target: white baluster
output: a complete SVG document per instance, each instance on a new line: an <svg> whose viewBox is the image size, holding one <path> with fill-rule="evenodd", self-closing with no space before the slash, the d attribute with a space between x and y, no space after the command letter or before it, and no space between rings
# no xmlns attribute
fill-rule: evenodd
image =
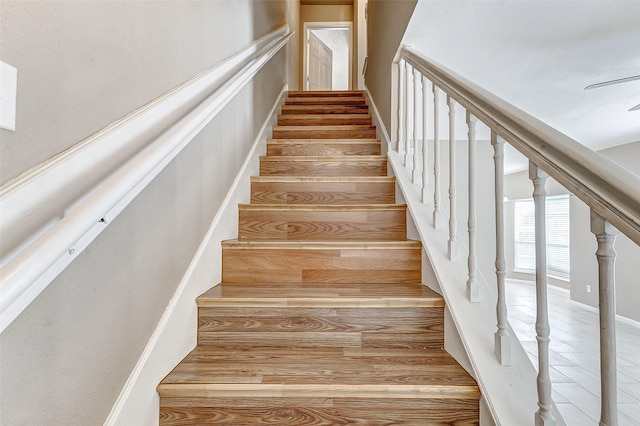
<svg viewBox="0 0 640 426"><path fill-rule="evenodd" d="M449 229L448 252L448 256L451 261L457 259L458 246L457 227L457 207L456 196L457 198L456 167L455 138L455 101L448 95L447 100L449 111L449 202L450 206L449 211Z"/></svg>
<svg viewBox="0 0 640 426"><path fill-rule="evenodd" d="M618 426L617 412L616 339L615 316L616 311L615 304L615 263L616 253L614 249L614 244L618 231L613 226L592 210L591 215L591 230L597 238L598 246L596 253L599 269L599 305L600 327L600 354L601 376L601 411L600 426Z"/></svg>
<svg viewBox="0 0 640 426"><path fill-rule="evenodd" d="M503 365L510 365L511 357L511 342L508 334L507 321L506 288L505 290L505 271L506 267L504 243L504 143L493 130L491 136L491 142L494 149L494 172L495 194L496 236L496 261L495 261L497 284L497 303L496 307L497 321L497 330L495 334L495 353L499 362Z"/></svg>
<svg viewBox="0 0 640 426"><path fill-rule="evenodd" d="M433 223L434 229L440 229L441 225L440 196L440 177L439 132L439 94L440 90L434 83L433 87L434 101L434 151L433 149L434 157L434 200Z"/></svg>
<svg viewBox="0 0 640 426"><path fill-rule="evenodd" d="M397 134L397 138L396 151L401 155L404 151L404 87L405 65L405 61L401 59L398 63L398 113Z"/></svg>
<svg viewBox="0 0 640 426"><path fill-rule="evenodd" d="M534 187L533 196L535 208L535 237L536 271L536 296L537 308L536 327L538 346L538 373L537 380L538 402L539 408L535 414L535 426L549 426L557 424L551 412L551 384L549 372L549 340L550 329L548 319L547 292L546 230L546 196L545 183L548 176L534 164L529 162L529 175Z"/></svg>
<svg viewBox="0 0 640 426"><path fill-rule="evenodd" d="M472 302L479 302L479 294L480 290L477 278L477 224L476 201L476 130L477 118L467 111L466 116L468 131L468 225L469 245L468 268L467 295L468 299Z"/></svg>
<svg viewBox="0 0 640 426"><path fill-rule="evenodd" d="M404 149L404 166L407 167L410 156L410 147L409 124L409 118L410 102L409 98L410 90L410 82L409 75L411 74L411 70L412 66L410 64L406 64L405 83L405 111L404 118L405 136L404 140L405 144Z"/></svg>
<svg viewBox="0 0 640 426"><path fill-rule="evenodd" d="M422 131L423 137L422 153L423 157L422 175L422 189L421 200L423 204L428 204L429 201L428 196L428 177L429 173L428 166L428 143L427 120L428 87L427 83L428 81L424 74L422 77L422 110L423 114L422 121L423 127Z"/></svg>
<svg viewBox="0 0 640 426"><path fill-rule="evenodd" d="M420 92L420 72L414 68L413 73L414 80L413 81L414 90L413 115L413 146L414 150L413 154L412 175L412 183L417 184L421 176L419 172L419 155L420 155L418 139L419 134L418 121L418 104Z"/></svg>

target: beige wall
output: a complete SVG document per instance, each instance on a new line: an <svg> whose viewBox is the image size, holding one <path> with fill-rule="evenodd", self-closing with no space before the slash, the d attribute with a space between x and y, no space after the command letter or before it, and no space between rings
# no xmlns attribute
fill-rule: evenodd
<svg viewBox="0 0 640 426"><path fill-rule="evenodd" d="M281 51L164 170L54 282L0 335L0 425L94 425L103 423L177 287L222 202L287 77L287 58ZM2 0L2 60L19 68L17 132L3 131L0 157L3 182L42 162L218 62L255 39L283 25L287 18L287 1L234 0L222 1L71 2L30 2Z"/></svg>
<svg viewBox="0 0 640 426"><path fill-rule="evenodd" d="M302 91L304 80L304 62L302 58L304 57L304 22L353 22L354 16L353 5L300 5L300 15L299 32L300 36L299 57L300 58L298 71L299 79L298 89Z"/></svg>
<svg viewBox="0 0 640 426"><path fill-rule="evenodd" d="M367 35L368 55L368 61L367 72L365 76L365 83L368 88L379 111L383 122L388 132L391 133L391 116L392 112L391 103L391 93L392 63L416 4L418 0L404 0L400 1L388 0L369 0L368 7Z"/></svg>

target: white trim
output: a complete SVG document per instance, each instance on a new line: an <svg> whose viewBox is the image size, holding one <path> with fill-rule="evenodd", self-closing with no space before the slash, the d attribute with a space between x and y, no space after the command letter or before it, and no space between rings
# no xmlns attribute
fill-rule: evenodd
<svg viewBox="0 0 640 426"><path fill-rule="evenodd" d="M0 190L0 204L2 211L0 230L5 237L16 229L30 226L26 218L46 209L51 200L64 199L74 182L91 181L91 170L109 168L113 170L106 179L78 194L81 200L70 212L67 205L62 207L68 213L38 237L23 244L20 251L2 267L0 293L0 333L77 257L171 160L181 152L191 141L288 41L292 34L286 25L255 42L223 63L201 74L188 83L179 87L58 156L3 186ZM208 97L128 161L131 145L138 146L144 133L166 123L169 117L206 93ZM121 163L106 165L105 158L120 158ZM52 220L46 217L42 221Z"/></svg>
<svg viewBox="0 0 640 426"><path fill-rule="evenodd" d="M373 116L376 121L376 128L380 130L387 145L387 150L391 150L391 140L385 126L381 120L381 117L376 105L367 86L365 86L365 90L366 98L368 103L371 107L373 111Z"/></svg>
<svg viewBox="0 0 640 426"><path fill-rule="evenodd" d="M186 316L187 321L194 320L195 298L205 289L211 286L211 279L220 276L221 256L213 259L208 253L218 251L222 240L237 236L237 227L230 228L222 225L236 220L238 203L247 202L243 185L248 185L250 176L258 173L258 159L266 144L267 132L273 124L278 110L284 101L284 95L289 87L285 84L259 132L242 166L237 174L187 270L125 385L104 424L108 426L138 424L147 424L153 419L147 419L143 422L141 418L148 413L136 401L146 394L155 395L155 388L162 379L195 345L195 321L191 322L189 339L182 339L178 336L186 334L182 325ZM225 236L224 232L233 232L234 236ZM135 412L136 418L129 418L131 411ZM157 424L157 415L153 420ZM182 341L182 345L175 344ZM157 407L153 413L157 414ZM167 353L174 355L168 357Z"/></svg>
<svg viewBox="0 0 640 426"><path fill-rule="evenodd" d="M348 29L349 35L349 47L348 82L348 90L350 90L354 87L352 71L353 69L353 22L349 21L335 21L331 22L303 22L303 86L304 90L309 90L308 82L309 70L308 52L309 32L311 29L342 28Z"/></svg>

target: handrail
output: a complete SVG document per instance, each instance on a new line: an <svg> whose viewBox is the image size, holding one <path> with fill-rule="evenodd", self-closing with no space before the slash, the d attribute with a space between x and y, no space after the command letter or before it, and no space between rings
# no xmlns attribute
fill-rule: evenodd
<svg viewBox="0 0 640 426"><path fill-rule="evenodd" d="M462 330L461 341L476 372L481 389L487 393L487 404L495 419L501 418L510 424L521 423L519 407L512 406L511 395L492 396L503 388L505 380L515 387L509 368L499 369L487 357L489 352L477 338L492 333L494 337L493 354L503 368L512 365L518 369L520 378L532 383L534 371L520 345L511 348L512 334L507 321L504 249L504 168L503 142L509 143L529 159L529 178L532 183L535 209L536 283L536 338L538 351L536 424L555 425L563 420L551 398L549 343L550 328L547 301L546 180L550 176L588 205L591 211L591 230L597 241L598 282L600 323L601 424L617 425L616 345L615 330L615 258L614 241L619 230L640 246L640 178L510 104L408 47L400 47L394 63L397 67L399 92L397 97L398 119L394 151L390 150L389 159L410 208L439 284L456 326ZM478 271L475 246L476 232L475 126L478 119L490 129L494 163L496 259L495 263L497 299L489 282L483 276L484 291L473 285ZM467 300L460 299L459 288L464 280L454 254L456 227L456 200L455 107L459 103L466 111L468 135L468 206L468 265ZM438 231L439 185L440 161L437 149L441 142L438 136L438 92L445 91L449 111L449 172L450 212L448 258L443 262L442 242L447 237ZM430 228L424 222L430 211L417 201L431 190L426 179L419 183L414 180L422 157L422 164L428 164L427 107L422 108L423 137L421 155L417 129L418 85L423 84L422 97L427 96L426 82L431 84L433 91L433 131L434 219ZM495 314L497 329L489 322L478 322L477 317L491 318ZM423 196L416 196L413 184L421 187ZM532 395L521 398L525 405L533 401ZM414 154L413 165L407 160L411 148ZM405 80L413 80L413 90L408 89ZM493 306L496 312L487 315L486 309ZM406 121L413 111L413 123ZM411 126L414 130L412 140L408 130ZM413 102L408 101L413 91ZM475 307L468 302L479 302ZM515 355L519 359L512 364Z"/></svg>
<svg viewBox="0 0 640 426"><path fill-rule="evenodd" d="M42 203L64 191L64 183L83 178L104 159L99 156L90 156L86 153L108 149L114 134L118 134L118 149L124 153L128 143L138 143L139 136L174 115L195 99L206 98L177 122L149 143L130 160L124 155L111 175L86 191L63 218L10 259L0 270L0 333L4 330L37 296L153 179L183 149L289 40L293 33L285 25L249 45L241 51L153 102L77 145L48 163L10 182L0 189L0 206L3 212L2 230L20 224L20 215L38 210L38 205L26 198L34 198L34 188L45 191L35 199ZM92 163L78 168L78 158L92 159ZM119 152L109 152L115 158ZM44 189L42 183L49 179Z"/></svg>
<svg viewBox="0 0 640 426"><path fill-rule="evenodd" d="M496 131L499 136L509 143L566 188L637 244L640 244L640 178L571 138L529 115L521 110L434 61L426 59L411 47L405 47L401 50L400 55L433 81L437 86L449 94L480 120Z"/></svg>

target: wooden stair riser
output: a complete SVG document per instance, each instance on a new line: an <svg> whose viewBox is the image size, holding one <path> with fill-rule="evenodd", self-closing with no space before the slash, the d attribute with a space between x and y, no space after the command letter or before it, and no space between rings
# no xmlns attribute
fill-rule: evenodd
<svg viewBox="0 0 640 426"><path fill-rule="evenodd" d="M183 426L187 424L215 424L290 425L310 424L317 425L414 425L445 426L443 425L471 426L478 425L479 411L479 401L474 399L449 399L427 400L394 399L340 398L269 398L251 399L223 398L211 400L204 398L166 398L161 398L160 426Z"/></svg>
<svg viewBox="0 0 640 426"><path fill-rule="evenodd" d="M342 125L372 125L372 117L368 114L312 114L294 115L288 114L286 115L279 115L277 119L278 126L323 126L327 125L331 126Z"/></svg>
<svg viewBox="0 0 640 426"><path fill-rule="evenodd" d="M331 139L370 138L374 139L377 137L375 126L369 125L335 125L330 126L275 126L272 133L274 139Z"/></svg>
<svg viewBox="0 0 640 426"><path fill-rule="evenodd" d="M315 206L311 207L301 206L259 206L241 205L239 211L239 228L238 239L295 240L376 240L380 241L399 240L406 237L406 206L389 206L383 207L371 206L365 207L351 206L329 207Z"/></svg>
<svg viewBox="0 0 640 426"><path fill-rule="evenodd" d="M369 109L367 105L283 105L281 111L282 115L321 114L332 114L336 115L345 114L369 114Z"/></svg>
<svg viewBox="0 0 640 426"><path fill-rule="evenodd" d="M338 283L396 283L421 282L421 248L403 248L389 249L377 248L347 249L337 246L331 249L317 249L311 245L307 248L249 248L231 248L223 246L222 277L224 282L288 282L311 283L321 282Z"/></svg>
<svg viewBox="0 0 640 426"><path fill-rule="evenodd" d="M395 200L395 180L382 178L374 178L368 181L354 178L347 178L343 181L327 178L308 179L296 181L287 179L269 178L252 179L251 188L251 204L356 204L392 204Z"/></svg>
<svg viewBox="0 0 640 426"><path fill-rule="evenodd" d="M364 91L358 90L342 90L340 91L289 91L287 95L289 99L290 98L306 98L313 97L311 98L324 97L334 98L339 97L358 97L364 99Z"/></svg>
<svg viewBox="0 0 640 426"><path fill-rule="evenodd" d="M360 97L294 97L290 97L285 100L285 105L348 105L365 106L366 102L364 98Z"/></svg>
<svg viewBox="0 0 640 426"><path fill-rule="evenodd" d="M386 157L380 156L354 156L334 157L276 156L269 156L260 158L260 172L261 176L331 176L335 177L342 176L387 176L387 164Z"/></svg>
<svg viewBox="0 0 640 426"><path fill-rule="evenodd" d="M425 307L371 308L300 308L227 307L221 300L220 307L199 307L199 320L198 345L223 347L227 346L240 347L330 347L440 349L444 346L443 332L444 328L443 308Z"/></svg>
<svg viewBox="0 0 640 426"><path fill-rule="evenodd" d="M327 156L350 155L380 155L381 151L381 146L380 142L375 140L358 142L354 140L332 142L325 140L318 141L316 139L297 142L296 140L272 140L267 142L267 155L272 156Z"/></svg>

